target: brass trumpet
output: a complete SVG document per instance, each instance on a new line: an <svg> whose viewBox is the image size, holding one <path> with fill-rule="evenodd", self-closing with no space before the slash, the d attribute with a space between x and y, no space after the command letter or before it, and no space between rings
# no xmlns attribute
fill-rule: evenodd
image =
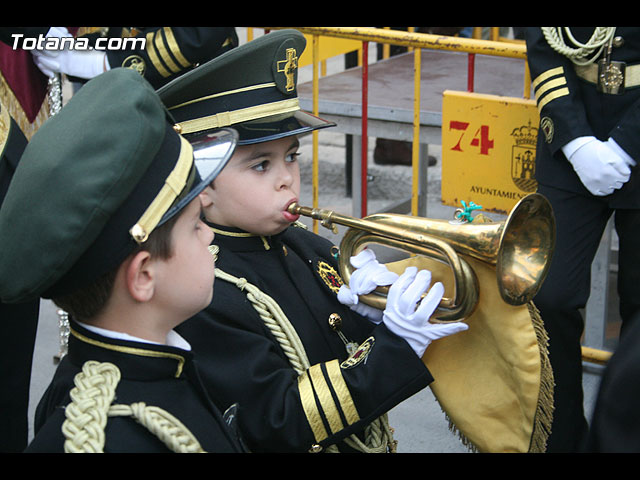
<svg viewBox="0 0 640 480"><path fill-rule="evenodd" d="M294 203L287 208L290 213L306 216L319 220L324 227L334 229L336 224L349 227L340 244L339 269L344 280L348 285L351 274L350 257L356 254L367 244L374 243L429 257L448 264L452 271L454 282L454 298L443 298L435 313L434 319L441 322L456 321L469 317L478 305L479 287L475 273L469 264L461 255L474 258L490 265L496 269L497 284L502 300L511 305L523 305L534 297L546 276L555 245L555 220L551 205L544 196L536 193L523 197L512 210L504 222L474 223L433 219L397 214L382 213L370 215L362 219L346 216L329 210L306 207ZM386 302L385 288L381 287L371 294L359 296L362 302L383 310Z"/></svg>

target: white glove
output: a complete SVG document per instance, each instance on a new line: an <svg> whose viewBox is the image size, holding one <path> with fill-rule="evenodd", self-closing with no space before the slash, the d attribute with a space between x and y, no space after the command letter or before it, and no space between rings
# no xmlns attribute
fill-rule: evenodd
<svg viewBox="0 0 640 480"><path fill-rule="evenodd" d="M52 77L57 73L61 73L85 79L90 79L109 69L105 52L96 50L72 50L64 49L62 50L33 50L32 54L34 62L43 73L48 77ZM65 27L53 27L47 32L46 37L52 37L63 38L72 36Z"/></svg>
<svg viewBox="0 0 640 480"><path fill-rule="evenodd" d="M636 165L636 161L632 157L627 154L627 152L622 149L613 138L609 138L606 143L611 149L615 152L631 167Z"/></svg>
<svg viewBox="0 0 640 480"><path fill-rule="evenodd" d="M405 271L389 290L383 320L388 329L406 340L417 355L421 358L431 341L468 329L468 325L461 322L444 323L440 324L430 323L429 319L442 299L444 292L444 286L439 282L435 283L429 290L425 298L420 301L421 295L428 289L431 282L431 272L425 269L418 272L416 267L408 267Z"/></svg>
<svg viewBox="0 0 640 480"><path fill-rule="evenodd" d="M600 196L608 195L620 188L629 180L631 171L628 162L615 151L615 145L612 149L611 144L599 140L594 137L580 137L568 143L562 149L583 184L593 195Z"/></svg>
<svg viewBox="0 0 640 480"><path fill-rule="evenodd" d="M359 295L371 293L376 287L390 285L399 278L397 274L389 271L385 265L379 263L376 258L375 254L371 249L366 249L349 259L351 264L356 270L352 274L350 280L349 285L342 285L338 292L338 300L343 304L348 306L353 310L368 318L376 323L381 323L383 314L382 311L368 305L359 302Z"/></svg>

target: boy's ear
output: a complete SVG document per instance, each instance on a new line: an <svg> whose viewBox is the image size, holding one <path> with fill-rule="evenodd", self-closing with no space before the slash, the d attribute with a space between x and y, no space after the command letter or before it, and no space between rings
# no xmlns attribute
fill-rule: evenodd
<svg viewBox="0 0 640 480"><path fill-rule="evenodd" d="M155 285L151 257L148 251L140 251L131 257L125 267L125 283L130 295L138 302L145 302L150 300L153 296Z"/></svg>
<svg viewBox="0 0 640 480"><path fill-rule="evenodd" d="M199 195L200 200L203 208L206 208L212 205L213 205L213 195L212 197L213 189L213 184L209 184Z"/></svg>

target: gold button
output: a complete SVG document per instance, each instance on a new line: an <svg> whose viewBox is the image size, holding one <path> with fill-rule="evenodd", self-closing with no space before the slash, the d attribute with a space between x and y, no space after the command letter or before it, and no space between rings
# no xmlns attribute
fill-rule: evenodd
<svg viewBox="0 0 640 480"><path fill-rule="evenodd" d="M134 240L139 244L143 243L147 240L148 236L148 234L143 227L139 224L135 224L130 230L130 233Z"/></svg>
<svg viewBox="0 0 640 480"><path fill-rule="evenodd" d="M613 46L617 48L621 47L624 43L624 39L620 36L616 36L613 40Z"/></svg>
<svg viewBox="0 0 640 480"><path fill-rule="evenodd" d="M309 449L309 453L320 453L323 449L323 447L321 445L315 444Z"/></svg>
<svg viewBox="0 0 640 480"><path fill-rule="evenodd" d="M335 313L332 313L329 317L328 322L330 327L335 331L341 330L340 329L342 325L342 320L339 314Z"/></svg>

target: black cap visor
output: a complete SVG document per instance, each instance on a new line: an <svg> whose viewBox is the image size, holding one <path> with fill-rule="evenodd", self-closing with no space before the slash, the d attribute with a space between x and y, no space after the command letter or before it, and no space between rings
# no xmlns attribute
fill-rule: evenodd
<svg viewBox="0 0 640 480"><path fill-rule="evenodd" d="M238 145L245 145L270 141L293 135L302 135L320 129L335 126L335 123L330 122L300 110L295 112L276 115L246 122L233 125L233 128L237 130L239 134L239 138Z"/></svg>

